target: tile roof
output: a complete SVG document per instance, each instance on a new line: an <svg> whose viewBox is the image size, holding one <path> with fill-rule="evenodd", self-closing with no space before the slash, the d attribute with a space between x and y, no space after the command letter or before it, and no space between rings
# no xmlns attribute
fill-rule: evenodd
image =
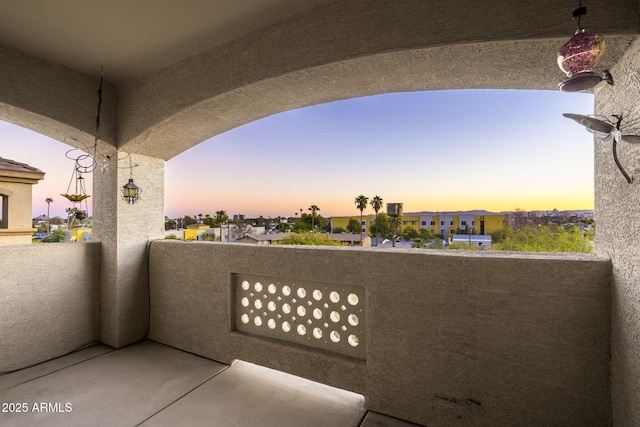
<svg viewBox="0 0 640 427"><path fill-rule="evenodd" d="M13 160L7 159L0 157L0 170L4 170L20 172L36 173L40 174L44 173L42 171L36 168L23 163L17 162Z"/></svg>

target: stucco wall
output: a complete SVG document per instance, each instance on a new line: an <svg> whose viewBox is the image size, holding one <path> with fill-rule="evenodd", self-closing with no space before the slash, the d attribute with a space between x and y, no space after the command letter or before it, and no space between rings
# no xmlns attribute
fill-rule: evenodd
<svg viewBox="0 0 640 427"><path fill-rule="evenodd" d="M87 76L64 67L31 57L0 45L0 118L4 121L10 122L35 131L78 148L86 149L93 144L93 138L95 134L96 94L99 87L100 68L96 68L94 76ZM101 138L115 145L116 111L117 95L115 86L105 81L103 89L103 103L101 107ZM22 143L16 139L13 144Z"/></svg>
<svg viewBox="0 0 640 427"><path fill-rule="evenodd" d="M610 318L609 261L591 256L527 256L405 250L255 246L198 242L156 241L150 245L151 339L226 363L238 358L365 394L369 409L432 426L445 425L552 425L575 426L610 424L609 350ZM235 332L231 299L233 293L232 272L365 287L366 300L367 348L365 361Z"/></svg>
<svg viewBox="0 0 640 427"><path fill-rule="evenodd" d="M0 247L0 338L0 372L11 371L60 356L84 345L99 340L99 279L100 247L99 243L60 243L56 244L32 244Z"/></svg>
<svg viewBox="0 0 640 427"><path fill-rule="evenodd" d="M640 146L623 143L618 143L618 156L621 164L635 180L629 185L615 165L612 154L612 142L595 140L595 182L596 248L597 253L611 258L613 266L612 299L612 400L614 425L623 427L640 426L640 269L640 209ZM640 37L633 44L621 62L612 71L616 82L615 86L602 86L596 92L596 113L612 121L611 114L623 114L622 131L627 134L640 135L640 43Z"/></svg>
<svg viewBox="0 0 640 427"><path fill-rule="evenodd" d="M131 158L132 171L135 182L142 190L140 200L134 204L129 205L122 198L122 186L127 183L130 176L128 153L112 153L112 163L108 171L94 174L94 226L91 239L102 242L101 285L101 335L103 343L117 348L131 344L143 338L147 330L148 318L148 271L147 250L149 240L164 238L164 160L133 154Z"/></svg>
<svg viewBox="0 0 640 427"><path fill-rule="evenodd" d="M477 88L554 89L562 74L555 63L557 49L574 33L575 23L571 21L571 12L578 5L547 0L533 2L493 0L479 2L425 1L420 0L386 1L351 0L328 2L220 46L216 46L122 85L119 92L118 119L120 145L125 150L159 157L167 160L198 143L230 129L269 115L296 108L341 99L398 91ZM607 34L608 50L601 65L613 64L637 29L638 17L631 13L636 0L608 0L589 10L588 29Z"/></svg>
<svg viewBox="0 0 640 427"><path fill-rule="evenodd" d="M32 235L35 230L32 225L32 184L21 182L4 182L0 177L0 194L4 194L8 199L8 207L7 218L2 220L9 226L5 229L0 229L0 245L29 244L32 240Z"/></svg>
<svg viewBox="0 0 640 427"><path fill-rule="evenodd" d="M9 195L8 208L8 229L12 229L27 230L32 229L32 184L28 184L20 182L0 182L0 193ZM30 238L27 242L30 243Z"/></svg>

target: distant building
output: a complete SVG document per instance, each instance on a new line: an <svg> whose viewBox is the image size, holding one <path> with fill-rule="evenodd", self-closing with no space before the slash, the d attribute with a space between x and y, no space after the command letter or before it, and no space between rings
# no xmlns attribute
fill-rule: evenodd
<svg viewBox="0 0 640 427"><path fill-rule="evenodd" d="M2 221L0 225L0 245L15 244L27 244L32 242L32 235L37 230L32 227L32 186L45 177L45 173L38 169L22 163L0 157L0 217Z"/></svg>
<svg viewBox="0 0 640 427"><path fill-rule="evenodd" d="M337 241L344 245L352 246L356 246L371 247L371 238L365 234L363 237L359 234L347 233L327 233L327 237L333 241Z"/></svg>
<svg viewBox="0 0 640 427"><path fill-rule="evenodd" d="M387 215L397 215L402 216L403 214L403 203L387 203L386 208L387 206Z"/></svg>
<svg viewBox="0 0 640 427"><path fill-rule="evenodd" d="M197 240L200 235L204 233L211 228L209 225L196 223L198 224L192 224L188 226L186 230L184 230L184 240Z"/></svg>
<svg viewBox="0 0 640 427"><path fill-rule="evenodd" d="M367 236L363 236L362 241L360 234L346 233L327 233L326 236L331 240L339 242L343 245L352 246L358 246L371 247L371 238ZM280 241L291 233L267 233L269 234L249 235L245 236L242 238L237 240L238 243L261 244L279 244Z"/></svg>
<svg viewBox="0 0 640 427"><path fill-rule="evenodd" d="M401 229L411 226L417 230L424 229L429 229L433 234L440 235L446 238L451 237L459 231L469 231L473 234L482 235L488 235L496 231L502 230L509 222L509 214L486 214L482 215L467 213L430 213L428 214L409 214L401 216L402 225ZM339 228L346 230L350 219L360 220L360 216L352 216L331 217L330 222L332 230ZM372 214L362 217L363 228L368 231L375 222L376 216Z"/></svg>
<svg viewBox="0 0 640 427"><path fill-rule="evenodd" d="M91 227L87 227L81 226L83 227L78 227L74 228L67 232L67 241L78 242L89 241L90 239L92 230Z"/></svg>
<svg viewBox="0 0 640 427"><path fill-rule="evenodd" d="M276 244L286 236L287 236L287 233L269 233L267 234L247 235L237 240L237 243L262 244L262 245L269 244Z"/></svg>

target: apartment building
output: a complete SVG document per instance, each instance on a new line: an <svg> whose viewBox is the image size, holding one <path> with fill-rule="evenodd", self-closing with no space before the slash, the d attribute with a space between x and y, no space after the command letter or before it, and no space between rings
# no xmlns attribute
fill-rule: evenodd
<svg viewBox="0 0 640 427"><path fill-rule="evenodd" d="M502 229L508 224L509 218L508 214L486 214L482 215L467 213L436 213L422 214L409 213L401 215L402 223L402 229L410 226L418 230L422 228L429 229L432 233L450 237L458 231L470 232L472 234L487 235ZM341 216L331 217L331 229L341 228L346 230L351 219L361 220L359 215ZM376 218L375 214L370 214L362 216L362 228L368 231L371 225L375 223Z"/></svg>

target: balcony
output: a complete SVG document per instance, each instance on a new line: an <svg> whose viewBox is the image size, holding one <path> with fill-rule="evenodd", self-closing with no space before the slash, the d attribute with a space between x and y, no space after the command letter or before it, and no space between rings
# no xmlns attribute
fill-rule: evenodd
<svg viewBox="0 0 640 427"><path fill-rule="evenodd" d="M177 425L265 425L318 425L511 425L611 425L610 345L611 333L610 261L591 255L510 254L343 248L256 246L199 242L153 241L148 248L148 288L129 290L129 294L144 295L142 306L125 296L117 318L145 318L139 343L116 350L100 344L104 307L100 276L101 242L0 247L0 335L7 338L0 344L0 371L11 373L0 377L0 401L10 403L29 402L29 414L0 413L0 421L23 425ZM54 412L33 412L33 403L52 403ZM71 403L72 412L64 412L64 403Z"/></svg>
<svg viewBox="0 0 640 427"><path fill-rule="evenodd" d="M229 366L148 341L119 350L99 345L0 378L0 393L6 411L0 417L3 425L82 426L102 425L107 426L200 426L204 425L237 426L259 425L264 426L360 426L367 426L379 419L394 420L375 413L367 414L362 396L240 361Z"/></svg>

